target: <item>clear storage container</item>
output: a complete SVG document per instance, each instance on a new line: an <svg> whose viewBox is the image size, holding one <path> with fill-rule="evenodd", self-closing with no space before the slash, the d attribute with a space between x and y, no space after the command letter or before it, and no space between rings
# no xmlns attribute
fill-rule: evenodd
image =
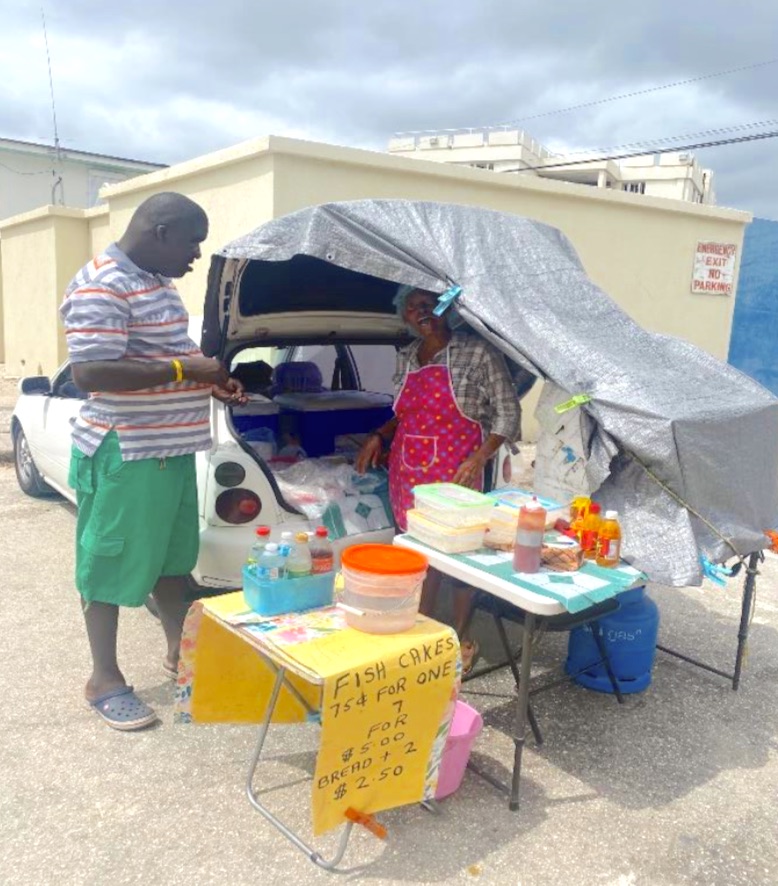
<svg viewBox="0 0 778 886"><path fill-rule="evenodd" d="M342 552L341 563L344 586L342 602L346 621L350 627L369 633L385 634L402 632L413 628L418 611L423 583L427 570L427 559L419 553L390 545L366 544L351 546Z"/></svg>
<svg viewBox="0 0 778 886"><path fill-rule="evenodd" d="M513 551L517 529L519 509L510 505L497 504L492 510L484 539L484 545L490 548L507 551Z"/></svg>
<svg viewBox="0 0 778 886"><path fill-rule="evenodd" d="M408 534L435 549L447 553L463 553L476 550L483 546L486 524L456 528L442 524L415 509L407 511L407 518Z"/></svg>
<svg viewBox="0 0 778 886"><path fill-rule="evenodd" d="M494 502L516 509L516 517L518 521L518 510L524 505L530 502L535 497L537 501L547 512L546 521L546 527L551 529L558 518L568 520L570 515L569 505L563 505L556 501L546 498L528 490L510 487L505 487L488 493L488 497Z"/></svg>
<svg viewBox="0 0 778 886"><path fill-rule="evenodd" d="M495 504L495 500L474 490L451 483L434 483L414 487L415 509L426 516L442 524L456 528L485 526L488 522L491 511Z"/></svg>

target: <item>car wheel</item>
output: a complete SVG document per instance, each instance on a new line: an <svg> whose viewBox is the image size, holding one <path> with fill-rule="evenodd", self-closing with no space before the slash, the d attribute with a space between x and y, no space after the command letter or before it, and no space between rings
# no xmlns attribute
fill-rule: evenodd
<svg viewBox="0 0 778 886"><path fill-rule="evenodd" d="M34 463L29 445L22 429L20 427L14 436L14 463L18 483L23 492L33 497L47 497L55 494L54 490L46 484Z"/></svg>

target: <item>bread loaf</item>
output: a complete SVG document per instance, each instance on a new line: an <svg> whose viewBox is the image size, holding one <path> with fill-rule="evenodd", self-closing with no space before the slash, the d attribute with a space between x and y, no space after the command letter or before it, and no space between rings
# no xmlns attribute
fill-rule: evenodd
<svg viewBox="0 0 778 886"><path fill-rule="evenodd" d="M548 543L543 545L541 549L541 562L543 566L556 571L577 571L583 563L583 552L578 544L572 541L568 543Z"/></svg>

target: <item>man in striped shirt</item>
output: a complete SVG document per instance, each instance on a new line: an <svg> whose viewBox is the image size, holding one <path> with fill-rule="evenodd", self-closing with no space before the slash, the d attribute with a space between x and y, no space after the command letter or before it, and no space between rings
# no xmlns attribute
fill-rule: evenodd
<svg viewBox="0 0 778 886"><path fill-rule="evenodd" d="M204 357L187 333L188 315L172 280L190 271L208 231L208 219L201 207L181 194L163 193L149 198L137 208L124 235L78 273L67 289L61 310L75 384L90 394L74 424L70 479L78 500L76 584L81 596L94 669L85 689L88 702L110 726L123 730L139 729L155 721L156 713L137 697L118 666L116 644L119 606L141 606L153 593L167 640L167 656L162 667L169 676L176 675L188 577L198 558L199 527L194 452L210 448L210 396L239 401L244 398L242 388L217 360Z"/></svg>

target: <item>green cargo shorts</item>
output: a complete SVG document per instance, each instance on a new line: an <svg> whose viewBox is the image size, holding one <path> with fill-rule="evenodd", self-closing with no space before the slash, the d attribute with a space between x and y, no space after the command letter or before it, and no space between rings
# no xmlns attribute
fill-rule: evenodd
<svg viewBox="0 0 778 886"><path fill-rule="evenodd" d="M199 525L195 462L193 454L162 459L154 458L123 462L116 432L109 432L93 456L88 456L73 446L68 484L77 492L78 514L76 540L76 586L84 600L136 607L142 605L161 576L187 576L196 565L199 543Z"/></svg>

